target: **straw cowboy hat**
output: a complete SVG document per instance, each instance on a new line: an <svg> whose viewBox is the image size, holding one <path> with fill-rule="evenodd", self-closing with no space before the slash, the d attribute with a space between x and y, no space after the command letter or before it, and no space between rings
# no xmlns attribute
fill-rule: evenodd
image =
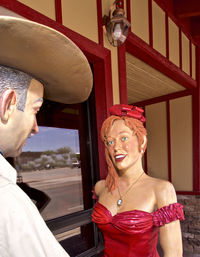
<svg viewBox="0 0 200 257"><path fill-rule="evenodd" d="M86 100L91 92L93 80L90 66L86 58L79 48L67 37L55 30L43 25L27 20L9 16L0 16L0 65L11 67L20 70L29 74L43 83L45 88L45 98L55 101L69 104L82 102Z"/></svg>

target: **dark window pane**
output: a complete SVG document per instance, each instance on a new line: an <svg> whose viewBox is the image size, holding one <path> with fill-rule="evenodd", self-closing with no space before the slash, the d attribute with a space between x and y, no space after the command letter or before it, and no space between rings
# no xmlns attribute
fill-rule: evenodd
<svg viewBox="0 0 200 257"><path fill-rule="evenodd" d="M71 257L74 257L81 253L86 251L91 248L94 247L94 240L93 225L91 222L90 224L83 226L82 225L79 229L80 233L70 237L60 242L61 244Z"/></svg>

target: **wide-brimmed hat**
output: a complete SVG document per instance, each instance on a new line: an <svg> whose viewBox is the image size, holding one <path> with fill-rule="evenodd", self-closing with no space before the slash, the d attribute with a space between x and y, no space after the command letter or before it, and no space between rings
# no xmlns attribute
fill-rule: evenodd
<svg viewBox="0 0 200 257"><path fill-rule="evenodd" d="M8 16L0 16L0 65L11 67L20 70L29 74L43 83L45 87L45 98L55 101L69 104L82 102L86 100L91 92L93 80L92 79L92 73L88 61L80 49L68 38L64 35L53 29L35 22L19 18Z"/></svg>

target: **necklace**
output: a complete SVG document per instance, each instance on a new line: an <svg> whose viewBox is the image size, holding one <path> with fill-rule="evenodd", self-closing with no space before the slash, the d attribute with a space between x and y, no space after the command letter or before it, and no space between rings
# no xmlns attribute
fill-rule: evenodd
<svg viewBox="0 0 200 257"><path fill-rule="evenodd" d="M130 185L128 189L123 196L120 194L119 186L117 187L120 198L119 199L117 202L117 206L120 207L121 206L123 202L122 198L126 196L126 195L130 190L133 186L134 185L137 183L144 173L143 171L136 180Z"/></svg>

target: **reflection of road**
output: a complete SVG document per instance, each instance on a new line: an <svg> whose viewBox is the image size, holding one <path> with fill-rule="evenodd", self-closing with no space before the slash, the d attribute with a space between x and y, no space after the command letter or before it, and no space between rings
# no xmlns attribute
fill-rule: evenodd
<svg viewBox="0 0 200 257"><path fill-rule="evenodd" d="M42 217L46 220L54 218L65 215L69 213L75 212L83 209L82 202L82 189L80 169L78 168L74 168L72 169L67 167L65 168L61 168L48 170L28 172L22 172L23 181L27 183L32 187L39 189L46 193L51 199L51 200L47 206L42 212Z"/></svg>

